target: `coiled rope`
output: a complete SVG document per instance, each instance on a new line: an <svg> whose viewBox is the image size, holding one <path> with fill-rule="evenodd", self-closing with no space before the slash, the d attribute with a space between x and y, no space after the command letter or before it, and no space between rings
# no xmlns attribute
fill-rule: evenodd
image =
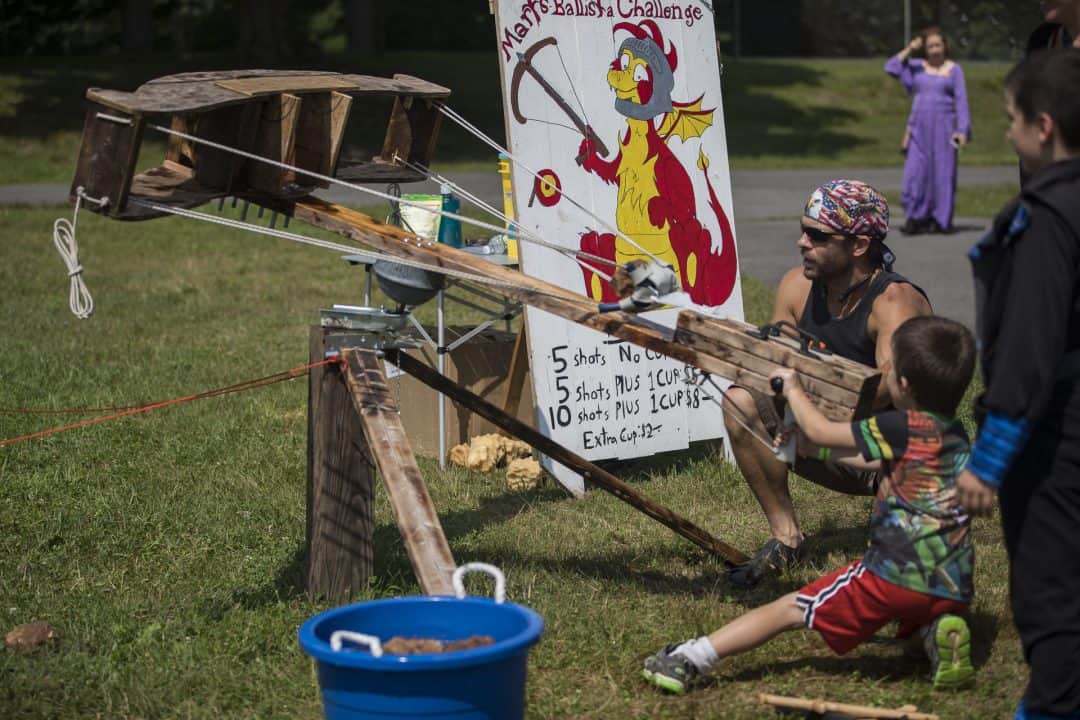
<svg viewBox="0 0 1080 720"><path fill-rule="evenodd" d="M72 219L60 218L54 221L53 232L53 241L66 267L70 282L69 291L69 306L73 314L80 319L87 319L93 314L94 308L93 300L82 276L83 268L79 261L78 248L76 233L79 210L84 199L103 208L108 205L108 198L96 199L85 194L83 186L79 186L76 191L76 201Z"/></svg>

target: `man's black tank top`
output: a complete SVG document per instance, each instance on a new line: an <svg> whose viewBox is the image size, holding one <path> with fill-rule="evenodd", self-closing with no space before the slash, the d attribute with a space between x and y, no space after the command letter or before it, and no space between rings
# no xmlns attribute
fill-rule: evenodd
<svg viewBox="0 0 1080 720"><path fill-rule="evenodd" d="M876 367L875 342L871 339L867 329L867 322L875 299L890 285L898 282L910 284L926 298L926 293L901 275L890 271L881 270L872 280L865 294L851 314L839 319L831 316L827 304L824 284L814 280L799 324L801 329L815 336L836 354L871 367Z"/></svg>

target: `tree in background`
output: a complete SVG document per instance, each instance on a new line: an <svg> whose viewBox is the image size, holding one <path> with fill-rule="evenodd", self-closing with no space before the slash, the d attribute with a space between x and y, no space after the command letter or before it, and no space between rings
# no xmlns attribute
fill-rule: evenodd
<svg viewBox="0 0 1080 720"><path fill-rule="evenodd" d="M746 55L844 57L884 56L905 45L903 30L904 0L800 0L756 0L741 3L742 52ZM964 59L1011 59L1020 56L1029 33L1041 20L1038 3L1013 0L911 0L912 26L915 31L926 26L939 25L950 38L953 56ZM718 27L724 38L734 37L733 19L736 0L715 3ZM725 53L733 50L730 43L724 47Z"/></svg>
<svg viewBox="0 0 1080 720"><path fill-rule="evenodd" d="M239 54L245 64L273 67L331 54L370 54L408 50L491 52L495 44L493 23L486 0L411 0L405 3L376 0L17 0L0 0L0 52L7 56L108 54L122 52L157 52ZM718 34L724 52L732 52L738 15L743 54L765 56L883 56L903 45L903 0L713 0ZM1031 0L911 0L914 29L939 24L953 41L953 55L962 59L1018 57L1028 34L1040 21L1038 5Z"/></svg>

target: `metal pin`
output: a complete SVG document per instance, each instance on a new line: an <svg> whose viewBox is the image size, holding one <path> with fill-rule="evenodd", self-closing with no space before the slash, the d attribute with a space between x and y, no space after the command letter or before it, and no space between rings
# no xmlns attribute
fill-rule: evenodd
<svg viewBox="0 0 1080 720"><path fill-rule="evenodd" d="M285 215L284 217L283 224L283 228L286 229L289 227L290 217L291 216Z"/></svg>
<svg viewBox="0 0 1080 720"><path fill-rule="evenodd" d="M276 211L272 211L271 214L269 226L272 229L274 229L276 222L278 213Z"/></svg>
<svg viewBox="0 0 1080 720"><path fill-rule="evenodd" d="M236 208L238 203L238 198L235 196L233 196L231 202L231 206L232 208Z"/></svg>
<svg viewBox="0 0 1080 720"><path fill-rule="evenodd" d="M263 217L265 209L261 204L258 208L257 218L260 219Z"/></svg>
<svg viewBox="0 0 1080 720"><path fill-rule="evenodd" d="M240 220L243 222L247 220L246 219L249 207L249 202L245 200L242 207Z"/></svg>
<svg viewBox="0 0 1080 720"><path fill-rule="evenodd" d="M219 198L218 207L218 212L222 212L224 207L225 199L224 195L223 197Z"/></svg>

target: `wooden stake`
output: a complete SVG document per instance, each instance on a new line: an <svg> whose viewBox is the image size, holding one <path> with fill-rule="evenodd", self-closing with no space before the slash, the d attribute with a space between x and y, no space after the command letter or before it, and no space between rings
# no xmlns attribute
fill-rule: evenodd
<svg viewBox="0 0 1080 720"><path fill-rule="evenodd" d="M780 708L823 715L827 713L839 714L853 718L893 720L939 720L937 715L918 712L914 705L895 709L880 708L831 702L820 699L808 699L779 696L761 693L758 698L762 704Z"/></svg>
<svg viewBox="0 0 1080 720"><path fill-rule="evenodd" d="M746 562L749 558L736 548L716 538L690 521L659 505L613 475L562 446L488 402L448 380L437 372L406 353L394 350L387 352L387 358L394 364L426 384L502 428L510 434L577 472L596 485L639 510L705 550L718 556L732 566Z"/></svg>
<svg viewBox="0 0 1080 720"><path fill-rule="evenodd" d="M346 602L367 585L373 570L374 557L373 542L375 497L374 490L375 472L364 443L363 429L338 367L324 366L309 371L307 475L306 582L310 597L323 597L337 604ZM310 335L310 362L322 361L325 356L324 330L313 326Z"/></svg>

